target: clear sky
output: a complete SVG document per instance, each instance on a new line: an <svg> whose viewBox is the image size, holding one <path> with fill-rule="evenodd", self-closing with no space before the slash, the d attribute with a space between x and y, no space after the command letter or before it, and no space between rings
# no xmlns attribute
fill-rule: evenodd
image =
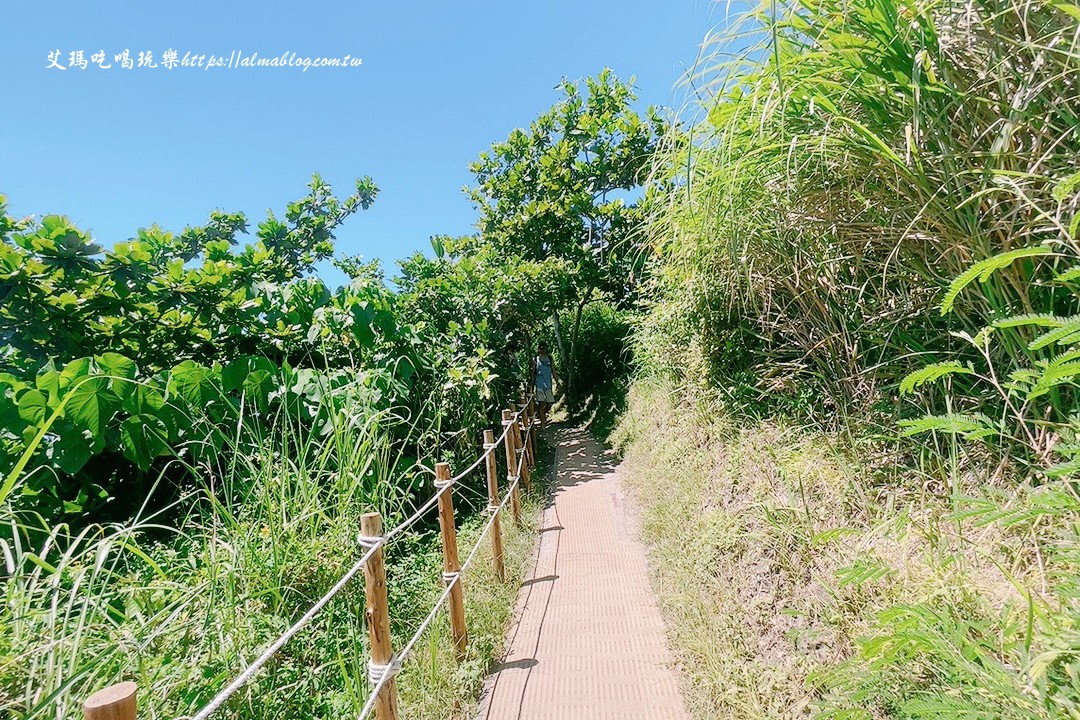
<svg viewBox="0 0 1080 720"><path fill-rule="evenodd" d="M66 214L106 245L134 236L136 229L156 222L172 231L204 222L213 208L245 212L254 224L271 208L281 215L287 202L300 198L312 173L318 171L343 196L359 175L371 175L382 190L374 208L349 219L338 234L337 253L380 257L391 272L394 259L428 248L430 235L471 233L476 215L460 188L471 182L466 164L515 127L523 126L557 99L556 85L561 77L579 78L609 66L625 79L636 76L641 104L680 105L676 83L695 59L706 32L723 19L724 9L704 0L546 0L533 2L417 0L196 1L26 0L7 3L2 13L5 39L0 48L0 85L5 107L0 113L0 188L15 215ZM171 48L183 56L277 55L295 52L298 57L361 57L363 65L353 68L163 68L164 53ZM152 52L157 68L123 68L114 58L127 49L135 61L140 52ZM48 69L50 52L58 50L58 64L69 66L71 51L83 50L88 68ZM95 68L90 56L103 49L109 69ZM334 286L344 277L331 267L320 272Z"/></svg>

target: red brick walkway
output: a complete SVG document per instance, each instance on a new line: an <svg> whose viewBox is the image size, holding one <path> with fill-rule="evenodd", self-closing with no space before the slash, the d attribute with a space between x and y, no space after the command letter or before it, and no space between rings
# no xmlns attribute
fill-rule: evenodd
<svg viewBox="0 0 1080 720"><path fill-rule="evenodd" d="M618 471L608 454L582 429L555 430L557 475L552 503L545 509L536 564L521 588L508 654L488 681L479 720L684 720L688 717L680 695L672 655L667 647L661 617L650 591L644 554L627 512Z"/></svg>

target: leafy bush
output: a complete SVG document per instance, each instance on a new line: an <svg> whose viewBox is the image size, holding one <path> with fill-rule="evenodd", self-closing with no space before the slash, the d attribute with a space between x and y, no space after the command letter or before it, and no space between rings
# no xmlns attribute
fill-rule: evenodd
<svg viewBox="0 0 1080 720"><path fill-rule="evenodd" d="M520 335L536 321L535 298L552 289L542 281L543 264L519 265L462 252L430 261L420 255L402 264L398 292L389 290L378 267L347 258L338 261L353 279L335 292L310 275L316 262L333 254L333 232L351 213L371 205L378 190L368 178L358 181L356 194L340 201L316 175L308 197L289 205L283 221L269 213L251 243L232 249L247 226L243 215L214 212L208 225L174 235L154 226L106 251L66 219L50 215L38 222L11 218L0 201L0 365L0 508L83 522L90 511L121 520L138 507L154 474L167 469L169 482L181 493L194 465L217 462L227 435L285 408L317 434L328 433L327 417L312 414L326 396L343 402L361 392L369 412L392 410L410 421L397 427L395 441L417 463L428 452L450 460L460 448L471 452L492 411L518 395Z"/></svg>
<svg viewBox="0 0 1080 720"><path fill-rule="evenodd" d="M532 298L545 291L541 263L519 266L462 251L403 262L396 292L387 286L377 265L340 258L351 282L333 292L308 273L333 252L332 232L346 216L374 200L374 185L362 179L355 196L339 202L316 176L308 198L290 205L284 223L270 215L247 246L231 249L246 224L242 216L214 213L209 225L174 236L155 227L106 252L64 218L18 221L0 208L0 368L0 555L5 561L0 608L0 712L17 717L70 716L86 694L122 677L136 679L156 718L190 714L237 673L239 667L337 581L355 554L359 514L378 508L389 527L431 490L427 474L434 462L475 458L482 428L498 426L498 410L517 398L523 362L518 339L537 318ZM365 634L355 589L328 605L309 632L289 645L231 708L244 717L355 715L366 698ZM396 547L390 558L392 571L405 576L395 592L404 608L393 630L401 635L440 592L431 536ZM505 589L486 589L503 606L483 613L485 644L471 651L474 670L492 657L510 605ZM413 670L436 696L422 703L429 718L446 711L445 688ZM486 487L462 484L462 510L486 505ZM445 643L437 629L429 643L433 654Z"/></svg>

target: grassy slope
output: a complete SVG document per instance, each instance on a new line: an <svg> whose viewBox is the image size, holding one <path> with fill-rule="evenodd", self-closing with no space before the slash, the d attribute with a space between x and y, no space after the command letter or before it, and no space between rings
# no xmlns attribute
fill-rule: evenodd
<svg viewBox="0 0 1080 720"><path fill-rule="evenodd" d="M193 713L342 575L354 558L358 514L371 506L370 496L352 490L351 478L365 473L323 473L307 460L284 464L271 452L266 459L252 458L252 487L242 508L235 514L220 506L193 510L181 530L155 529L151 524L95 529L63 556L30 548L15 552L16 572L5 577L0 591L0 717L79 717L79 703L90 692L122 678L138 682L141 708L148 718L170 718ZM471 643L466 660L454 661L444 613L398 678L402 704L411 719L461 717L477 697L487 668L500 655L517 588L531 553L542 492L524 502L522 526L503 521L508 579L501 584L490 569L489 540L464 578ZM289 717L335 718L354 715L365 701L367 645L362 582L352 582L219 714L248 720ZM398 539L388 550L388 580L395 647L401 648L442 591L438 534L431 531ZM459 498L460 548L466 558L487 517L483 513L471 515ZM38 557L48 557L62 572L44 573ZM464 487L482 487L481 474L463 480Z"/></svg>
<svg viewBox="0 0 1080 720"><path fill-rule="evenodd" d="M740 428L708 408L679 404L670 390L638 384L614 438L626 457L628 483L640 502L656 587L685 676L688 701L696 718L795 718L826 711L830 717L859 718L923 717L1016 718L1076 717L1075 658L1053 654L1075 632L1076 506L1056 495L1060 513L1026 513L1055 491L1000 490L972 482L964 500L913 478L883 478L860 464L853 449L833 438L772 423Z"/></svg>

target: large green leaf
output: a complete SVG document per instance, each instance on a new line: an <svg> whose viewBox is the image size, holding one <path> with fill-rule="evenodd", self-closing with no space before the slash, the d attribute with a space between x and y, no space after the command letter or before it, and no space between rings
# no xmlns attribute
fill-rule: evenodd
<svg viewBox="0 0 1080 720"><path fill-rule="evenodd" d="M130 395L134 390L136 385L135 380L137 372L136 364L125 356L112 352L107 352L94 357L95 362L102 373L110 377L110 388L116 396L122 399Z"/></svg>
<svg viewBox="0 0 1080 720"><path fill-rule="evenodd" d="M244 387L249 373L258 371L270 375L276 374L278 369L268 358L245 356L237 359L224 366L221 371L221 379L222 389L226 392L232 392Z"/></svg>
<svg viewBox="0 0 1080 720"><path fill-rule="evenodd" d="M182 398L193 408L207 408L221 398L221 392L218 382L218 375L211 369L189 360L174 367L170 373L168 383L168 393Z"/></svg>
<svg viewBox="0 0 1080 720"><path fill-rule="evenodd" d="M59 387L62 390L69 387L80 378L88 376L93 369L93 363L91 358L87 357L83 357L71 361L66 364L60 372Z"/></svg>
<svg viewBox="0 0 1080 720"><path fill-rule="evenodd" d="M41 391L34 389L24 391L18 400L18 408L20 417L26 422L32 425L40 425L44 422L48 408L45 395Z"/></svg>
<svg viewBox="0 0 1080 720"><path fill-rule="evenodd" d="M276 375L264 369L257 369L248 374L243 385L243 389L246 396L260 405L266 401L271 392L275 391L279 386Z"/></svg>
<svg viewBox="0 0 1080 720"><path fill-rule="evenodd" d="M166 455L169 451L168 439L168 431L161 419L153 416L137 416L128 417L121 423L120 432L124 456L144 471L148 469L155 458Z"/></svg>
<svg viewBox="0 0 1080 720"><path fill-rule="evenodd" d="M241 357L225 365L222 369L221 373L222 389L226 392L232 392L242 387L245 379L250 370L250 358L245 357Z"/></svg>
<svg viewBox="0 0 1080 720"><path fill-rule="evenodd" d="M103 442L107 425L118 407L118 400L109 387L109 379L103 376L82 379L68 391L65 406L65 416L79 427L89 432L94 441L95 448L99 450Z"/></svg>
<svg viewBox="0 0 1080 720"><path fill-rule="evenodd" d="M67 423L67 428L61 432L57 441L51 446L52 461L65 473L72 475L80 471L93 454L93 449L79 429Z"/></svg>
<svg viewBox="0 0 1080 720"><path fill-rule="evenodd" d="M60 395L60 373L53 368L51 362L40 370L35 378L35 386L50 398L58 402Z"/></svg>
<svg viewBox="0 0 1080 720"><path fill-rule="evenodd" d="M123 399L123 407L130 414L154 414L165 406L164 393L153 380L135 385L134 391Z"/></svg>

